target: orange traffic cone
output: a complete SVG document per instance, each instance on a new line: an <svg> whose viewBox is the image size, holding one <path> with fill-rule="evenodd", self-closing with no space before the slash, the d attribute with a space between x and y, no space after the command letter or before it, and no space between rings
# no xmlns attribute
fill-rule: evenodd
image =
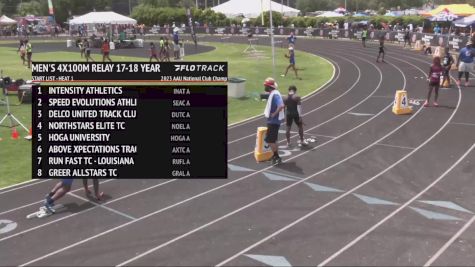
<svg viewBox="0 0 475 267"><path fill-rule="evenodd" d="M19 134L16 128L13 128L12 132L11 137L13 140L17 140L19 138Z"/></svg>

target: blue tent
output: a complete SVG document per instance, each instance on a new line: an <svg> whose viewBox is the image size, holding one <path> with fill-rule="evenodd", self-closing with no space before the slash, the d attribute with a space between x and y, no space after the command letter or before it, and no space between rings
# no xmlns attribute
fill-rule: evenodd
<svg viewBox="0 0 475 267"><path fill-rule="evenodd" d="M472 16L462 18L454 21L453 23L454 23L456 27L475 27L475 15L470 15Z"/></svg>
<svg viewBox="0 0 475 267"><path fill-rule="evenodd" d="M361 13L357 13L352 16L356 17L361 17L370 16L370 15L365 13L359 12Z"/></svg>

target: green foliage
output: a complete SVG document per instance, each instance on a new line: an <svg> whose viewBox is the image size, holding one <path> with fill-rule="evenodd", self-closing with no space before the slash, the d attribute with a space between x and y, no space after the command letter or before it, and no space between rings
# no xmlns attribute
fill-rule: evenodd
<svg viewBox="0 0 475 267"><path fill-rule="evenodd" d="M182 7L159 7L151 5L140 4L134 8L132 12L132 17L138 21L138 23L143 23L147 25L153 25L160 24L158 25L170 24L174 22L178 25L182 23L187 24L186 10ZM202 25L206 24L216 26L229 26L231 23L240 24L241 19L228 19L223 13L217 13L210 9L199 9L193 8L191 9L194 22L197 21Z"/></svg>
<svg viewBox="0 0 475 267"><path fill-rule="evenodd" d="M312 12L320 10L332 10L336 8L342 1L322 0L314 1L316 0L297 0L296 7L304 14L307 12Z"/></svg>
<svg viewBox="0 0 475 267"><path fill-rule="evenodd" d="M272 11L272 18L274 27L276 27L283 24L283 17L281 13L274 11ZM263 12L264 16L264 24L267 28L270 24L270 16L269 12ZM256 18L256 21L262 25L262 14Z"/></svg>
<svg viewBox="0 0 475 267"><path fill-rule="evenodd" d="M31 14L40 14L44 13L44 10L42 10L42 6L40 2L38 1L30 1L32 2L28 2L20 4L19 3L17 10L17 14L24 16Z"/></svg>
<svg viewBox="0 0 475 267"><path fill-rule="evenodd" d="M284 26L287 27L292 25L293 23L295 27L317 27L328 22L342 24L346 21L354 22L361 21L367 21L377 27L381 26L381 22L387 23L393 25L398 22L403 25L406 25L410 23L414 25L422 25L424 18L420 16L410 16L396 17L384 16L362 17L358 17L347 16L343 17L298 17L288 18L284 20Z"/></svg>

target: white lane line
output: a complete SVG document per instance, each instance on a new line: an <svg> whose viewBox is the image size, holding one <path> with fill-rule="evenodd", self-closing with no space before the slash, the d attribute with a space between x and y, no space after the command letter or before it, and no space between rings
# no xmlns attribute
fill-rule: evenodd
<svg viewBox="0 0 475 267"><path fill-rule="evenodd" d="M29 265L36 262L82 244L94 239L105 235L109 233L127 226L131 224L145 219L173 208L182 204L186 203L195 199L213 192L238 182L249 178L256 174L266 171L274 166L270 166L265 168L232 181L217 187L211 189L161 209L138 218L137 220L131 221L126 223L109 229L105 231L62 248L51 252L21 265L22 266ZM379 113L364 122L341 134L334 139L332 139L302 153L283 161L286 162L291 160L302 156L313 151L346 135L351 132L356 130L370 122L375 119L382 114L393 105L391 103L380 111ZM378 89L382 82L382 78L383 76L381 71L378 67L377 69L380 74L380 81L377 87ZM406 79L403 75L404 81L404 88L406 84ZM366 61L371 64L373 64L369 61Z"/></svg>
<svg viewBox="0 0 475 267"><path fill-rule="evenodd" d="M313 135L317 137L321 137L333 139L337 137L333 136L325 135L317 134L313 134L309 133L307 134Z"/></svg>
<svg viewBox="0 0 475 267"><path fill-rule="evenodd" d="M69 193L69 195L70 195L81 200L92 204L97 207L99 207L114 213L121 216L125 217L131 220L135 220L136 218L134 217L119 211L103 205L92 201L86 198L84 198L73 193Z"/></svg>
<svg viewBox="0 0 475 267"><path fill-rule="evenodd" d="M461 157L447 170L432 183L424 189L417 194L412 198L390 214L363 233L339 250L326 259L318 265L318 267L323 266L327 264L334 259L340 255L345 251L354 245L373 231L385 222L394 216L427 191L438 182L444 178L456 165L466 157L475 146L474 143L465 154ZM432 136L402 159L403 160L413 154L430 141L444 129L451 121L459 109L462 97L462 92L460 87L458 87L459 96L456 108L455 109L445 124L436 132Z"/></svg>
<svg viewBox="0 0 475 267"><path fill-rule="evenodd" d="M351 112L347 113L350 115L359 116L374 116L374 114L366 113Z"/></svg>
<svg viewBox="0 0 475 267"><path fill-rule="evenodd" d="M117 265L118 266L124 266L136 260L152 253L166 246L171 244L207 227L225 219L239 212L255 205L271 197L289 189L335 167L360 154L372 147L379 142L384 139L391 135L398 130L408 123L419 114L422 109L419 109L415 114L403 123L397 127L392 131L388 133L384 136L371 144L349 156L309 176L299 180L294 183L274 192L263 197L237 209L209 222L183 234L179 236L160 245L146 251ZM218 264L217 266L220 266L224 264L245 252L239 252L239 253ZM404 73L396 66L392 64L395 68L399 70L403 76L404 80L404 88L406 88L406 83L407 81ZM380 73L382 78L382 73L378 67L369 61L365 60L366 61L374 66ZM374 118L378 116L382 113L380 112L375 116L371 118ZM389 108L392 104L388 105Z"/></svg>
<svg viewBox="0 0 475 267"><path fill-rule="evenodd" d="M441 175L429 185L413 197L387 216L374 225L356 238L339 250L326 259L318 265L319 267L327 264L348 249L372 232L381 225L393 217L421 196L430 189L441 180L451 171L475 148L475 144L472 144L472 146L453 164Z"/></svg>
<svg viewBox="0 0 475 267"><path fill-rule="evenodd" d="M376 145L381 146L396 148L404 149L413 150L416 148L403 146L393 145L383 143L379 143Z"/></svg>
<svg viewBox="0 0 475 267"><path fill-rule="evenodd" d="M317 54L312 54L312 55L320 58L326 61L331 65L333 70L332 75L332 77L325 83L318 88L303 97L302 100L303 102L313 98L329 88L339 77L340 75L340 67L338 63L332 60ZM263 117L261 116L263 115L257 115L250 118L231 124L228 126L228 130L247 124L256 120ZM336 68L335 70L335 65L337 66L338 70L338 75L335 79Z"/></svg>
<svg viewBox="0 0 475 267"><path fill-rule="evenodd" d="M337 166L346 161L360 154L376 144L374 143L368 146L363 149L340 161L326 168L300 180L292 184L272 193L265 196L246 205L241 207L218 218L196 228L183 234L160 245L146 251L132 258L117 265L118 266L123 266L127 265L136 260L152 253L160 249L186 237L205 228L225 219L239 212L255 205L280 193L289 189L314 177L332 168ZM221 266L242 254L250 250L252 248L248 248L218 264L215 266ZM337 198L333 201L329 202L330 203L335 202L341 198ZM349 194L350 193L346 193L342 196ZM328 204L322 207L322 208L330 204L326 203ZM355 189L349 192L355 191ZM290 228L293 224L291 226L287 226ZM386 138L386 136L382 138Z"/></svg>
<svg viewBox="0 0 475 267"><path fill-rule="evenodd" d="M376 179L386 172L394 167L414 153L421 148L431 140L447 126L457 111L461 101L461 93L459 90L459 99L457 107L453 112L451 116L441 128L428 139L414 150L376 175L355 187L323 205L309 213L303 216L291 223L285 226L273 233L237 253L223 261L217 264L216 266L222 266L227 263L233 260L241 255L273 238L283 232L297 224L322 210L357 190L367 184ZM403 126L413 119L417 114L424 109L419 109L413 116L394 130L375 142L369 147L375 145L386 138L390 135L398 130ZM401 71L398 67L390 63L389 63L400 71ZM422 70L414 65L413 66L417 68L422 72ZM310 177L308 177L302 180L304 181ZM317 175L318 173L311 176Z"/></svg>
<svg viewBox="0 0 475 267"><path fill-rule="evenodd" d="M473 123L469 123L455 122L450 123L453 124L457 125L470 126L475 126L475 124Z"/></svg>
<svg viewBox="0 0 475 267"><path fill-rule="evenodd" d="M8 187L2 188L2 190L10 187L16 187L11 189L4 191L0 192L0 195L10 192L25 188L29 187L46 182L52 180L50 179L43 179L39 181L35 180L26 181L22 183L14 185ZM25 184L25 185L17 187L14 186L17 186L21 184ZM34 181L36 182L33 182Z"/></svg>
<svg viewBox="0 0 475 267"><path fill-rule="evenodd" d="M363 103L368 99L378 90L381 85L382 81L382 72L378 69L380 76L380 80L378 84L378 85L372 93L358 103L354 105L348 109L324 122L323 122L305 130L304 133L306 133L330 122L344 115L348 112L357 107ZM252 150L251 152L235 157L231 159L228 159L228 163L233 161L252 154L254 153ZM349 88L353 89L356 86L360 79L359 77L358 80ZM353 61L349 61L356 66L359 72L359 74L361 74L361 70ZM282 139L276 143L281 143L286 141L286 139ZM292 138L297 136L299 135L294 135L290 137ZM369 62L369 61L359 58L360 59L364 61Z"/></svg>
<svg viewBox="0 0 475 267"><path fill-rule="evenodd" d="M77 213L73 213L69 215L60 218L40 225L33 227L6 237L0 239L0 242L7 240L14 237L23 235L24 234L44 227L51 224L82 214L97 208L97 206L95 206L88 209L83 210ZM135 192L107 202L103 205L107 205L121 200L141 193L146 191L166 184L176 180L170 180L165 182L164 182Z"/></svg>
<svg viewBox="0 0 475 267"><path fill-rule="evenodd" d="M437 251L423 266L425 267L430 266L454 243L457 238L458 238L472 225L475 220L475 214L458 232L454 235Z"/></svg>
<svg viewBox="0 0 475 267"><path fill-rule="evenodd" d="M293 178L298 180L305 179L302 177L300 177L284 173L281 173L273 171L267 171L265 172L277 175L285 176L291 178Z"/></svg>
<svg viewBox="0 0 475 267"><path fill-rule="evenodd" d="M11 209L6 211L0 212L0 215L6 214L11 212L35 205L42 203L43 203L44 200L40 200L40 201L33 202L22 206ZM109 179L100 182L101 185L114 180L116 179ZM83 188L80 188L70 191L71 193L76 192L82 190L83 190ZM93 186L91 185L87 186L90 188Z"/></svg>
<svg viewBox="0 0 475 267"><path fill-rule="evenodd" d="M358 71L358 75L357 79L354 83L353 86L349 87L346 91L338 96L338 97L334 98L330 101L307 112L302 115L302 117L310 114L323 108L337 100L347 94L352 90L354 89L354 85L355 85L360 81L361 75L361 71L359 67L356 64L349 60L343 57L337 56L344 60L350 62L351 64L355 66ZM237 139L228 142L228 144L232 144L239 141L243 140L247 138L255 136L255 133L253 133ZM341 71L339 71L337 78L329 86L338 81ZM262 115L258 115L259 118L262 118Z"/></svg>

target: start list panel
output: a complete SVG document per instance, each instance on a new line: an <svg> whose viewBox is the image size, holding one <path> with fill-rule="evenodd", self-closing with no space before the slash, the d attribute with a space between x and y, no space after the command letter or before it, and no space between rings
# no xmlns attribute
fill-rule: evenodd
<svg viewBox="0 0 475 267"><path fill-rule="evenodd" d="M130 64L130 71L124 67L124 63L93 63L86 67L77 66L85 63L67 63L66 67L59 67L60 63L33 63L42 65L42 69L33 68L33 77L40 84L33 87L33 107L32 111L33 125L33 178L114 178L118 179L149 178L227 178L227 63L206 63L211 67L198 71L191 62L177 64L168 62L159 64L145 63ZM132 81L142 82L146 80L146 85L113 85L119 79L122 83ZM97 65L93 69L110 69L100 76L93 71L92 64ZM161 70L158 74L154 72L141 72L142 67L146 70ZM63 68L67 72L61 73L57 68ZM129 75L137 70L139 75ZM113 71L119 67L121 72ZM93 73L88 75L87 68ZM169 70L163 73L164 68Z"/></svg>

